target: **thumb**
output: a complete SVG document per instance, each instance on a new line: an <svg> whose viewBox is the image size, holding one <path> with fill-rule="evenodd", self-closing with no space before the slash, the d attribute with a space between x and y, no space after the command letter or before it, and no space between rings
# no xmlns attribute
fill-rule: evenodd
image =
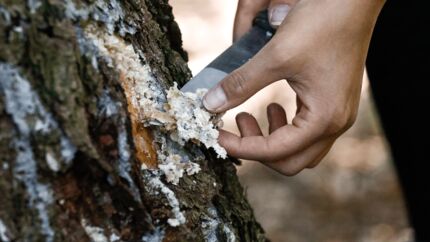
<svg viewBox="0 0 430 242"><path fill-rule="evenodd" d="M270 65L273 61L270 60L272 55L268 53L264 53L266 48L263 48L255 57L251 59L245 64L228 75L218 84L210 90L203 98L203 104L206 109L211 112L217 113L226 111L241 104L261 89L271 83L281 79L277 74L276 68Z"/></svg>

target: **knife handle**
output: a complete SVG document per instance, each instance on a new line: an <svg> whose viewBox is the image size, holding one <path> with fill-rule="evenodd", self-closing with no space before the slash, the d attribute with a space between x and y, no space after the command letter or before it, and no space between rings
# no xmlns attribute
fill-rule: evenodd
<svg viewBox="0 0 430 242"><path fill-rule="evenodd" d="M273 35L275 31L270 25L268 19L268 11L264 10L259 13L253 22L253 26L248 32L225 51L212 62L207 66L222 71L226 73L230 73L244 64L250 59L270 40Z"/></svg>
<svg viewBox="0 0 430 242"><path fill-rule="evenodd" d="M270 25L268 18L268 11L264 10L257 15L253 22L253 27L242 37L215 59L192 79L181 88L182 91L187 92L193 92L199 88L206 88L210 89L222 80L226 76L230 73L244 64L263 48L266 43L270 41L275 31Z"/></svg>
<svg viewBox="0 0 430 242"><path fill-rule="evenodd" d="M268 10L266 9L261 11L260 11L258 15L254 18L253 22L253 26L257 26L269 32L273 35L274 34L276 30L275 29L271 27L269 20L268 14Z"/></svg>

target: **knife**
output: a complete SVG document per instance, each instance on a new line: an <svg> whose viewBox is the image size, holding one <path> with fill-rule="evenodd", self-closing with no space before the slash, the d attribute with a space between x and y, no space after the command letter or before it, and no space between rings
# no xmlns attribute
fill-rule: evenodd
<svg viewBox="0 0 430 242"><path fill-rule="evenodd" d="M253 21L253 27L246 34L227 49L181 88L181 91L186 92L194 92L200 88L205 88L210 89L220 82L225 77L230 73L244 64L256 54L271 38L275 32L275 29L271 27L268 18L268 14L267 9L259 13Z"/></svg>

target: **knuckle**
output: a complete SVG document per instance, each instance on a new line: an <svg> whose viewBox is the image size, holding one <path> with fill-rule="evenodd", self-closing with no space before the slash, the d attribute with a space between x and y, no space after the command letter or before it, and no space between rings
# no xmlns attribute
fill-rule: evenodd
<svg viewBox="0 0 430 242"><path fill-rule="evenodd" d="M296 167L291 165L285 165L285 167L283 167L281 171L282 173L283 174L287 176L293 176L298 174L302 169L300 167Z"/></svg>
<svg viewBox="0 0 430 242"><path fill-rule="evenodd" d="M352 114L354 115L351 115L347 118L345 128L347 129L351 128L354 124L356 120L357 115L356 114Z"/></svg>
<svg viewBox="0 0 430 242"><path fill-rule="evenodd" d="M318 158L310 163L306 168L309 169L315 168L316 166L320 164L321 160L323 159L325 155L319 157Z"/></svg>
<svg viewBox="0 0 430 242"><path fill-rule="evenodd" d="M275 45L270 45L267 51L269 52L271 59L273 62L274 63L279 63L279 67L285 66L285 65L288 61L290 59L290 55L285 53L291 53L287 51L286 50L286 46L283 44L273 44ZM274 39L274 41L278 42L278 39Z"/></svg>
<svg viewBox="0 0 430 242"><path fill-rule="evenodd" d="M325 115L319 120L323 120L322 122L325 127L326 134L331 135L339 135L343 133L349 129L355 122L356 118L356 114L354 113L352 114L344 109L340 109L342 110L334 110Z"/></svg>
<svg viewBox="0 0 430 242"><path fill-rule="evenodd" d="M269 47L265 50L271 61L271 65L267 67L276 75L282 78L287 78L295 75L298 71L302 69L305 64L306 57L305 59L303 52L298 51L299 46L295 43L289 40L285 40L284 36L278 35L280 36L275 35L271 41L274 43L267 46Z"/></svg>
<svg viewBox="0 0 430 242"><path fill-rule="evenodd" d="M277 157L269 156L265 156L267 157L263 157L265 158L260 161L263 163L265 163L270 164L275 163L279 161L279 158Z"/></svg>

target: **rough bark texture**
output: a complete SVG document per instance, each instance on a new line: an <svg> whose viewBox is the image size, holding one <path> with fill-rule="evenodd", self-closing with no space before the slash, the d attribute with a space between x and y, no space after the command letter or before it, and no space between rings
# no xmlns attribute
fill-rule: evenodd
<svg viewBox="0 0 430 242"><path fill-rule="evenodd" d="M179 145L172 141L168 133L158 124L151 125L140 120L142 113L149 112L133 102L134 94L146 95L146 90L138 90L137 85L142 82L151 83L151 88L162 95L148 101L162 105L166 90L176 81L180 87L191 77L186 64L186 55L181 46L180 31L173 19L171 9L166 0L131 0L127 1L107 0L0 0L0 192L0 241L236 241L265 241L263 231L255 219L236 176L232 160L217 159L213 152L190 143ZM192 175L184 175L177 185L167 182L165 177L157 168L162 154L167 155L177 154L200 165L201 171Z"/></svg>

